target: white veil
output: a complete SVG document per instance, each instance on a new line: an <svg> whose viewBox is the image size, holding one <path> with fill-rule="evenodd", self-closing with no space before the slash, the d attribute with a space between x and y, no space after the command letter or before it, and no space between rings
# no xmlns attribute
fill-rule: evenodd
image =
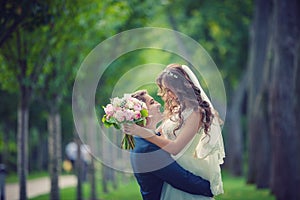
<svg viewBox="0 0 300 200"><path fill-rule="evenodd" d="M218 115L211 102L200 85L199 81L195 75L188 66L184 65L182 65L182 67L189 77L194 84L196 86L200 89L201 93L201 96L204 101L208 102L212 110L212 112L215 116L212 123L208 133L209 133L209 137L203 135L196 148L195 152L197 157L202 159L209 155L211 153L217 151L219 159L219 164L222 164L225 156L225 154L222 135L221 133L221 129Z"/></svg>
<svg viewBox="0 0 300 200"><path fill-rule="evenodd" d="M208 132L209 136L202 134L201 138L198 143L195 150L195 156L200 159L207 159L209 163L210 179L211 185L211 189L214 195L218 194L223 193L223 186L221 176L220 165L224 163L225 154L223 140L218 113L214 108L211 102L200 85L200 84L195 74L191 70L188 66L182 65L183 70L187 73L189 77L196 87L197 86L200 90L202 99L209 103L210 106L214 115L214 117L210 128Z"/></svg>

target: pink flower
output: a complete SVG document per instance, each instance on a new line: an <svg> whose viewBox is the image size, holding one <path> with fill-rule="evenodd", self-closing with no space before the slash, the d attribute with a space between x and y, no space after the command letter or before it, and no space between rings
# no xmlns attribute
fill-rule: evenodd
<svg viewBox="0 0 300 200"><path fill-rule="evenodd" d="M125 119L124 115L124 111L123 111L119 109L119 110L116 111L114 115L114 116L118 122L123 122Z"/></svg>
<svg viewBox="0 0 300 200"><path fill-rule="evenodd" d="M114 112L114 106L113 108L112 104L108 104L104 109L105 112L107 116L112 116Z"/></svg>
<svg viewBox="0 0 300 200"><path fill-rule="evenodd" d="M128 101L130 100L128 99L125 106L126 108L133 109L134 107L134 103L132 101Z"/></svg>
<svg viewBox="0 0 300 200"><path fill-rule="evenodd" d="M134 114L134 119L140 119L141 117L141 113L139 111L135 111Z"/></svg>
<svg viewBox="0 0 300 200"><path fill-rule="evenodd" d="M142 110L142 106L140 104L136 104L135 106L134 104L134 110L137 111L138 111Z"/></svg>
<svg viewBox="0 0 300 200"><path fill-rule="evenodd" d="M124 116L127 121L132 121L133 120L134 112L131 110L125 110L124 112Z"/></svg>
<svg viewBox="0 0 300 200"><path fill-rule="evenodd" d="M104 107L105 115L106 113L105 118L102 119L105 121L112 122L118 124L130 122L136 122L144 118L141 113L141 109L145 109L146 105L142 102L135 98L132 98L129 94L125 94L124 97L120 98L119 97L113 98L111 99L111 103ZM114 119L117 121L112 120L110 119Z"/></svg>
<svg viewBox="0 0 300 200"><path fill-rule="evenodd" d="M111 101L111 103L114 107L118 107L122 104L123 100L123 99L116 97L117 98L113 98Z"/></svg>

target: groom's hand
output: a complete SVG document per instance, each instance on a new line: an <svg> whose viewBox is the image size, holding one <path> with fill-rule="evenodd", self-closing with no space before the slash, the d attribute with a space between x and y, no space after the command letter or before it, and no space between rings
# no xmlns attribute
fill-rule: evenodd
<svg viewBox="0 0 300 200"><path fill-rule="evenodd" d="M139 128L140 128L142 127L135 125L137 124L123 124L122 130L124 130L122 131L130 135L138 135L135 133L138 133Z"/></svg>
<svg viewBox="0 0 300 200"><path fill-rule="evenodd" d="M154 132L156 131L148 129L137 125L135 124L124 124L123 127L123 131L128 134L130 135L134 135L139 136L143 138L146 138L151 137L157 134Z"/></svg>

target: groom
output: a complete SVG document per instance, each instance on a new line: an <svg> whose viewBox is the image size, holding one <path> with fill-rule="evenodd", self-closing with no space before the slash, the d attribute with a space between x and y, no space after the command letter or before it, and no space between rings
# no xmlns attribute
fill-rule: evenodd
<svg viewBox="0 0 300 200"><path fill-rule="evenodd" d="M161 191L164 183L165 182L180 190L193 194L206 196L211 197L213 196L210 189L210 182L200 177L195 175L188 171L182 168L176 161L171 158L170 154L162 150L157 146L140 137L134 137L135 141L135 147L131 154L131 162L134 172L134 174L140 187L140 191L144 200L159 200L161 195ZM148 170L153 166L157 165L158 162L171 163L166 166L152 171ZM140 154L153 152L156 151L152 156L146 155L144 156Z"/></svg>

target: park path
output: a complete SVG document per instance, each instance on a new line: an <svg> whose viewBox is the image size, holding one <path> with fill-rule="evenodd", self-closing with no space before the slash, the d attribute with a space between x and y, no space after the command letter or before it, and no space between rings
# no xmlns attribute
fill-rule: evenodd
<svg viewBox="0 0 300 200"><path fill-rule="evenodd" d="M27 197L30 198L43 194L51 192L50 191L50 178L48 177L42 177L44 178L39 178L27 181ZM14 183L10 184L6 184L5 189L6 195L6 199L9 200L17 200L19 197L19 187L18 183ZM76 186L77 182L77 180L76 176L72 175L64 175L59 178L59 187L62 188Z"/></svg>

